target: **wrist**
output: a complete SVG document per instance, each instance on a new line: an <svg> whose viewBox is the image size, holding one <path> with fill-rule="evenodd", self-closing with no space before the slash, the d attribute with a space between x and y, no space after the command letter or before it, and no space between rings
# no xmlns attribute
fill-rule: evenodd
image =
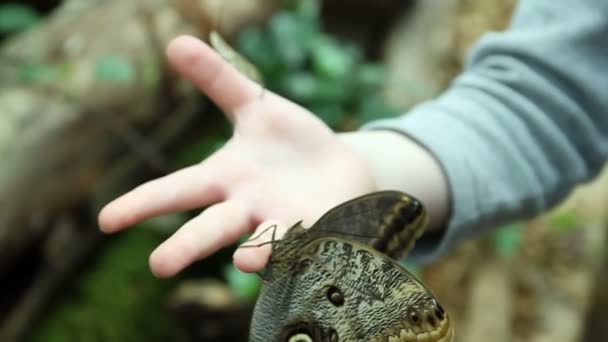
<svg viewBox="0 0 608 342"><path fill-rule="evenodd" d="M337 134L339 138L365 160L372 175L376 190L398 190L408 193L420 200L424 205L429 215L429 229L434 230L443 229L448 219L450 203L448 181L439 163L427 149L405 135L400 133L388 130L371 130Z"/></svg>

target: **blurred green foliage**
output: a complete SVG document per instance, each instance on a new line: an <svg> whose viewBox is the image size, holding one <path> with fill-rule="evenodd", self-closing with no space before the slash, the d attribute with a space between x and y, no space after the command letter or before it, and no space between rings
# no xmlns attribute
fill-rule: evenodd
<svg viewBox="0 0 608 342"><path fill-rule="evenodd" d="M344 42L323 31L320 16L319 0L299 0L290 2L289 7L273 16L266 27L253 27L246 30L240 35L238 42L238 50L259 68L264 77L266 86L273 91L295 101L314 112L329 125L335 128L354 127L368 121L397 114L398 110L385 102L380 91L386 70L382 65L365 60L361 47L352 42Z"/></svg>
<svg viewBox="0 0 608 342"><path fill-rule="evenodd" d="M560 232L568 232L581 227L583 220L577 212L570 210L560 210L551 215L550 220L552 227L556 230Z"/></svg>
<svg viewBox="0 0 608 342"><path fill-rule="evenodd" d="M261 279L256 273L245 273L236 268L233 263L230 262L225 265L223 274L228 285L237 296L246 301L255 301L259 293L261 286Z"/></svg>
<svg viewBox="0 0 608 342"><path fill-rule="evenodd" d="M52 84L63 78L67 73L70 67L66 64L52 64L30 63L26 63L20 68L19 80L27 84Z"/></svg>
<svg viewBox="0 0 608 342"><path fill-rule="evenodd" d="M102 81L111 82L115 84L128 85L132 84L135 80L136 76L136 71L134 66L125 56L117 55L106 55L96 61L95 72L96 79Z"/></svg>
<svg viewBox="0 0 608 342"><path fill-rule="evenodd" d="M136 228L122 234L108 243L92 265L88 265L87 270L64 289L61 294L50 306L51 310L44 321L33 332L28 340L34 342L95 341L166 341L175 339L176 332L174 323L166 311L166 295L178 280L158 280L149 271L147 259L151 251L167 236L149 229Z"/></svg>
<svg viewBox="0 0 608 342"><path fill-rule="evenodd" d="M19 3L7 3L5 4L0 4L0 34L8 34L26 30L32 27L40 21L40 15L30 7L28 5Z"/></svg>
<svg viewBox="0 0 608 342"><path fill-rule="evenodd" d="M201 162L204 158L217 150L224 145L229 135L228 131L223 129L225 127L219 127L215 130L204 135L199 139L191 144L181 149L174 158L173 163L177 168L182 168Z"/></svg>
<svg viewBox="0 0 608 342"><path fill-rule="evenodd" d="M524 228L522 224L516 224L511 224L503 227L496 232L494 236L494 243L496 250L498 254L504 257L513 257L517 255L521 249L523 237L523 232L522 232Z"/></svg>

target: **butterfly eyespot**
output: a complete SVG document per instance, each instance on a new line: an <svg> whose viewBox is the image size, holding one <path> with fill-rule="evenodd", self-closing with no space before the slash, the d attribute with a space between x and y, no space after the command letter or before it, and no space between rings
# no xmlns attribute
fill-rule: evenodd
<svg viewBox="0 0 608 342"><path fill-rule="evenodd" d="M313 342L313 340L311 336L309 334L305 333L297 333L289 337L288 342Z"/></svg>
<svg viewBox="0 0 608 342"><path fill-rule="evenodd" d="M416 324L420 323L421 319L419 313L416 311L414 310L409 313L409 317L412 322Z"/></svg>
<svg viewBox="0 0 608 342"><path fill-rule="evenodd" d="M338 306L342 306L344 303L344 297L342 293L338 288L334 286L330 286L327 290L327 298L333 305Z"/></svg>
<svg viewBox="0 0 608 342"><path fill-rule="evenodd" d="M300 321L289 325L285 327L281 334L281 337L277 340L287 342L310 342L321 341L323 336L321 327L315 322Z"/></svg>

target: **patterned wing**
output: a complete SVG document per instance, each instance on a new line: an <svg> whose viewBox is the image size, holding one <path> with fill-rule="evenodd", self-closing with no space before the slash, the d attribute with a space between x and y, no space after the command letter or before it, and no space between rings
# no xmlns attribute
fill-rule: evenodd
<svg viewBox="0 0 608 342"><path fill-rule="evenodd" d="M420 237L425 228L427 219L425 210L418 200L407 194L395 191L382 191L359 197L344 203L332 209L319 219L310 229L310 234L344 237L366 244L394 259L398 259L406 255L413 246L416 239Z"/></svg>

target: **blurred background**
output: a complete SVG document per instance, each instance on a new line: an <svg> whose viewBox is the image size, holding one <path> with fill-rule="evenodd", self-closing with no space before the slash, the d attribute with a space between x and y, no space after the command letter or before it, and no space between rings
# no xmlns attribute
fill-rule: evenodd
<svg viewBox="0 0 608 342"><path fill-rule="evenodd" d="M182 213L148 221L116 236L101 236L95 219L100 208L111 199L142 182L204 159L228 139L232 130L222 115L206 98L170 71L164 61L164 46L176 34L189 33L205 39L210 30L218 30L264 74L264 86L309 108L336 130L353 130L366 121L402 113L415 104L439 94L462 68L469 46L485 32L505 29L511 15L515 0L276 0L173 0L33 0L0 2L0 284L0 341L246 341L248 324L259 286L258 276L240 273L231 264L231 247L189 268L175 279L157 280L149 272L147 258L152 249L195 213ZM592 183L580 188L562 206L532 221L509 225L490 235L466 243L429 267L407 266L432 289L456 321L457 341L608 341L608 238L607 234L608 176L605 172Z"/></svg>

